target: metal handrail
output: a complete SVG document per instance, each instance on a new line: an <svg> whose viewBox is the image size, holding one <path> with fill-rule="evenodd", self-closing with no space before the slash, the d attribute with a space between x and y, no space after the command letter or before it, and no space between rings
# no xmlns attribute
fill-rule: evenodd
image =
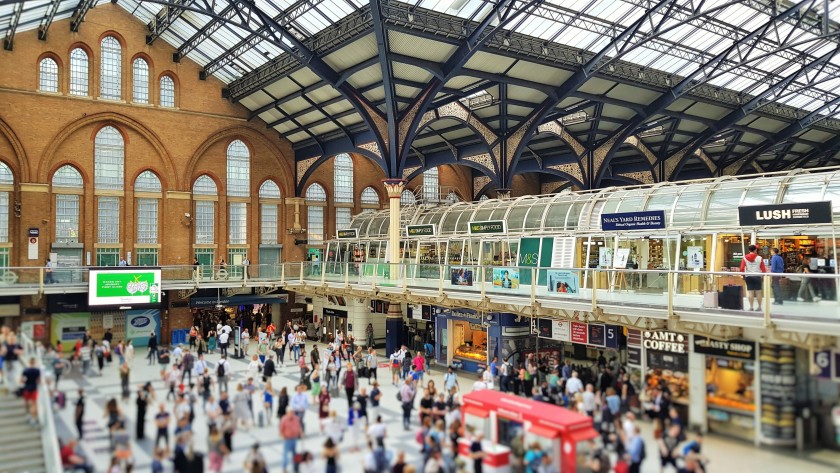
<svg viewBox="0 0 840 473"><path fill-rule="evenodd" d="M63 471L57 432L52 405L52 401L49 388L46 382L41 382L38 387L38 420L42 429L42 448L46 471L51 472L56 472ZM25 352L24 362L33 357L37 360L37 364L42 374L42 380L45 379L45 368L42 357L39 356L37 348L32 340L26 334L22 333L18 335Z"/></svg>

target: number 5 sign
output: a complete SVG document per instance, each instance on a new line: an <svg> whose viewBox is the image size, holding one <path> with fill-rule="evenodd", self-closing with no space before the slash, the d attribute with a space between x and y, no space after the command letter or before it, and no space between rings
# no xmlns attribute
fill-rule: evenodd
<svg viewBox="0 0 840 473"><path fill-rule="evenodd" d="M821 378L831 378L832 374L832 354L830 350L823 350L825 351L814 352L813 364L815 368L816 377Z"/></svg>

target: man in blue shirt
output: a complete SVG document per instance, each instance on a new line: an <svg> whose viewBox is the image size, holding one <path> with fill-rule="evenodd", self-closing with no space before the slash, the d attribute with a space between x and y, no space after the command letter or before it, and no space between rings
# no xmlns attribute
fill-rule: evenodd
<svg viewBox="0 0 840 473"><path fill-rule="evenodd" d="M780 254L780 250L777 248L773 248L772 252L773 252L770 263L771 269L770 267L771 273L784 273L784 261ZM782 305L783 301L780 284L781 276L773 276L771 285L774 297L774 305Z"/></svg>
<svg viewBox="0 0 840 473"><path fill-rule="evenodd" d="M634 435L628 440L627 451L630 458L630 462L629 473L640 473L642 463L646 456L645 449L645 445L641 435L640 429L637 425L634 429Z"/></svg>

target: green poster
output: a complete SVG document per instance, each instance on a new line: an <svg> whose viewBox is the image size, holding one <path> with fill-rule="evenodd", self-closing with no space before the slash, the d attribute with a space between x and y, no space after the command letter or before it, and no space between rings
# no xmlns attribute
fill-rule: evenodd
<svg viewBox="0 0 840 473"><path fill-rule="evenodd" d="M156 275L154 272L132 271L121 271L117 272L103 272L96 274L97 281L96 290L96 297L118 297L147 296L151 297Z"/></svg>
<svg viewBox="0 0 840 473"><path fill-rule="evenodd" d="M540 238L523 238L520 240L518 266L527 268L537 267L539 262ZM521 284L531 284L531 270L523 269L520 273L520 280Z"/></svg>
<svg viewBox="0 0 840 473"><path fill-rule="evenodd" d="M541 252L539 266L542 268L550 268L552 263L554 238L542 238ZM538 275L538 285L546 285L546 270L541 270Z"/></svg>

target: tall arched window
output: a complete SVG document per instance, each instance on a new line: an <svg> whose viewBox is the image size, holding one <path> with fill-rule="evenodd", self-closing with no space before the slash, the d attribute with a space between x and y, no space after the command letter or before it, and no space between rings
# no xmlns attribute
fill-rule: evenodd
<svg viewBox="0 0 840 473"><path fill-rule="evenodd" d="M439 193L439 175L438 168L434 167L423 172L423 200L427 203L436 203L440 200Z"/></svg>
<svg viewBox="0 0 840 473"><path fill-rule="evenodd" d="M117 129L111 126L105 126L97 134L95 140L94 167L94 182L96 190L123 190L124 184L124 141L122 136Z"/></svg>
<svg viewBox="0 0 840 473"><path fill-rule="evenodd" d="M324 221L324 208L326 205L326 193L323 187L317 183L313 183L307 189L305 196L307 207L307 238L310 245L318 245L323 243L325 230Z"/></svg>
<svg viewBox="0 0 840 473"><path fill-rule="evenodd" d="M85 50L81 48L76 48L71 51L70 58L70 87L69 91L71 95L86 96L89 94L89 59Z"/></svg>
<svg viewBox="0 0 840 473"><path fill-rule="evenodd" d="M0 161L0 243L9 243L10 220L9 211L11 195L14 190L14 176L9 166ZM10 260L10 247L2 247L0 250L0 267L8 267Z"/></svg>
<svg viewBox="0 0 840 473"><path fill-rule="evenodd" d="M353 186L353 162L351 157L347 153L337 155L334 159L334 201L336 204L336 228L341 229L349 227L351 219L351 213L354 195Z"/></svg>
<svg viewBox="0 0 840 473"><path fill-rule="evenodd" d="M194 204L193 225L195 229L194 244L194 253L202 268L202 276L210 276L213 272L212 267L216 262L214 257L215 227L215 210L218 193L216 184L208 175L201 175L194 181L192 189Z"/></svg>
<svg viewBox="0 0 840 473"><path fill-rule="evenodd" d="M134 187L136 199L137 217L136 225L137 233L135 250L136 264L140 266L156 266L158 262L158 249L159 237L158 233L159 221L159 203L162 196L162 188L160 180L154 172L147 170L141 173L135 180Z"/></svg>
<svg viewBox="0 0 840 473"><path fill-rule="evenodd" d="M373 187L366 187L361 194L361 204L364 206L370 206L378 208L380 204L379 195Z"/></svg>
<svg viewBox="0 0 840 473"><path fill-rule="evenodd" d="M279 207L281 196L278 185L274 181L268 180L262 184L259 191L260 205L260 230L261 234L260 243L265 244L274 245L278 244Z"/></svg>
<svg viewBox="0 0 840 473"><path fill-rule="evenodd" d="M51 58L42 58L39 64L39 90L43 92L58 92L59 75L58 66L55 60Z"/></svg>
<svg viewBox="0 0 840 473"><path fill-rule="evenodd" d="M55 196L55 242L60 244L73 243L78 243L79 239L80 201L80 195L83 191L84 183L80 172L74 167L70 165L64 165L53 174L52 185Z"/></svg>
<svg viewBox="0 0 840 473"><path fill-rule="evenodd" d="M400 198L400 202L402 206L411 205L416 205L416 198L412 191L406 189L402 193Z"/></svg>
<svg viewBox="0 0 840 473"><path fill-rule="evenodd" d="M248 197L250 194L250 153L248 147L240 140L235 140L227 147L227 195L237 197Z"/></svg>
<svg viewBox="0 0 840 473"><path fill-rule="evenodd" d="M100 97L106 99L117 100L121 100L121 46L117 39L111 36L106 36L101 43L101 59L100 82Z"/></svg>
<svg viewBox="0 0 840 473"><path fill-rule="evenodd" d="M160 105L163 107L175 107L175 84L173 78L167 75L165 75L160 78Z"/></svg>
<svg viewBox="0 0 840 473"><path fill-rule="evenodd" d="M138 58L133 61L132 70L133 78L132 85L132 100L134 103L149 104L149 67L147 61L142 58Z"/></svg>

